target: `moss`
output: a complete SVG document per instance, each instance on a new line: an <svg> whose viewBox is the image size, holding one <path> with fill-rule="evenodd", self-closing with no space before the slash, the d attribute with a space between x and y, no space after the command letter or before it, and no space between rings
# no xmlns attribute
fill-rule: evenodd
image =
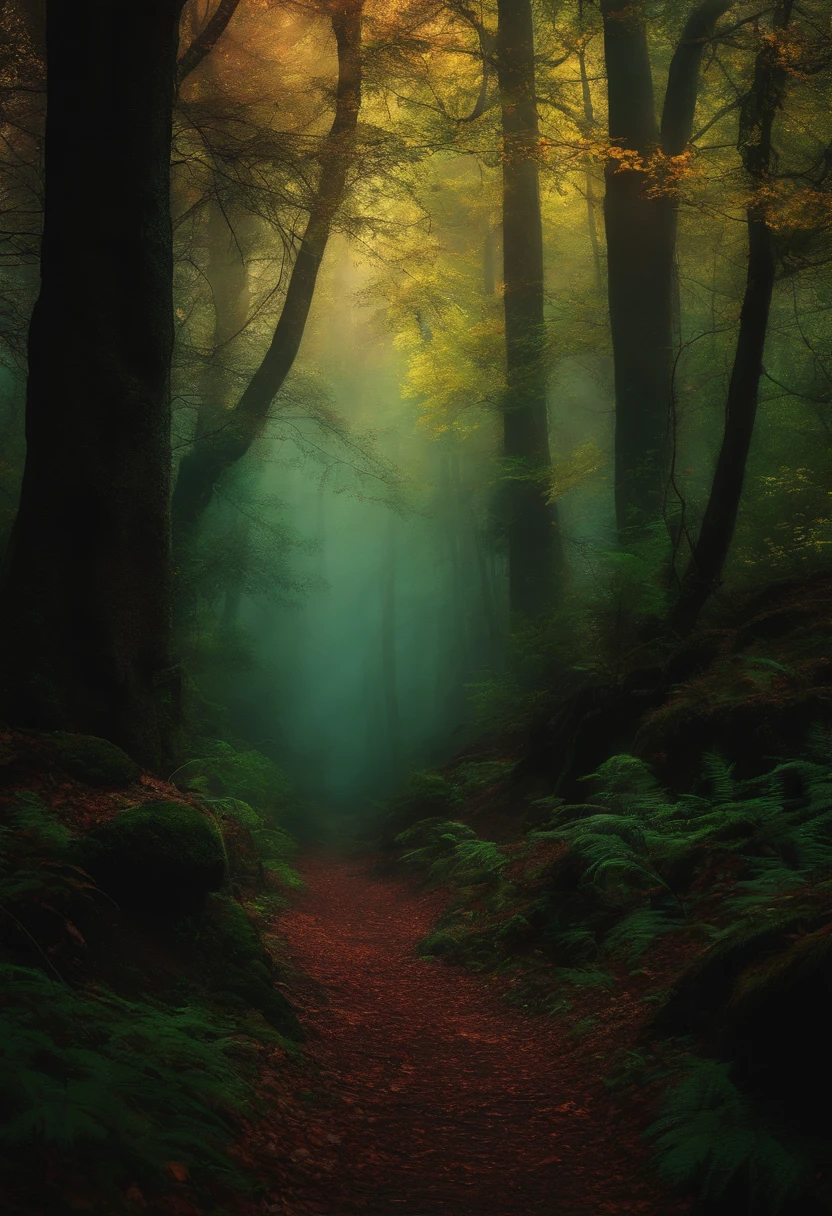
<svg viewBox="0 0 832 1216"><path fill-rule="evenodd" d="M507 947L516 946L531 938L534 933L534 928L527 918L521 914L515 914L498 930L495 936L497 942Z"/></svg>
<svg viewBox="0 0 832 1216"><path fill-rule="evenodd" d="M225 875L227 864L223 838L213 818L195 807L169 802L154 802L125 810L117 818L93 831L83 842L84 864L105 892L125 910L146 920L166 922L200 912L207 892L219 890Z"/></svg>
<svg viewBox="0 0 832 1216"><path fill-rule="evenodd" d="M246 1005L259 1011L266 1021L281 1033L296 1040L302 1040L303 1034L293 1009L284 995L276 988L273 964L251 919L242 905L226 894L213 894L208 900L204 922L198 945L204 961L204 975L211 990L223 1003L231 1007Z"/></svg>
<svg viewBox="0 0 832 1216"><path fill-rule="evenodd" d="M125 786L137 779L141 772L140 766L118 747L106 740L92 736L73 734L65 732L52 732L45 737L54 745L58 764L75 778L92 786Z"/></svg>
<svg viewBox="0 0 832 1216"><path fill-rule="evenodd" d="M437 957L449 957L460 953L460 942L450 934L443 931L436 931L419 944L418 950L420 954Z"/></svg>

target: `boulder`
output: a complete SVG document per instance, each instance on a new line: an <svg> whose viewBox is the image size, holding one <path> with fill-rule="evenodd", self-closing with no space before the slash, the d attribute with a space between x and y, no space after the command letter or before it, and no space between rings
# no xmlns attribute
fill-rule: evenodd
<svg viewBox="0 0 832 1216"><path fill-rule="evenodd" d="M94 786L125 786L138 778L141 772L140 766L118 747L109 741L97 737L63 732L52 732L44 737L55 747L57 765L78 780Z"/></svg>
<svg viewBox="0 0 832 1216"><path fill-rule="evenodd" d="M172 802L150 802L124 811L111 821L97 828L85 838L82 846L84 865L102 889L127 913L149 922L165 922L200 914L207 894L220 888L225 877L227 864L223 838L215 821L208 813L196 807Z"/></svg>

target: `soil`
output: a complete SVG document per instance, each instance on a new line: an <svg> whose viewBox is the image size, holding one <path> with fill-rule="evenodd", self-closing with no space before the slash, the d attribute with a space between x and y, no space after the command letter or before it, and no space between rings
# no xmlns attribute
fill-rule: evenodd
<svg viewBox="0 0 832 1216"><path fill-rule="evenodd" d="M275 925L300 973L291 991L309 1040L306 1047L318 1074L306 1096L310 1113L302 1127L295 1119L296 1104L283 1098L292 1127L277 1119L251 1130L250 1152L274 1154L271 1194L249 1210L346 1216L588 1216L635 1214L673 1216L690 1210L686 1202L665 1192L655 1180L643 1129L650 1116L650 1096L638 1094L625 1105L602 1083L613 1054L633 1042L643 1015L636 995L605 995L602 1015L586 1034L576 1034L574 1022L531 1016L505 1003L506 983L417 956L416 945L433 927L445 901L441 892L420 890L406 877L387 874L370 859L313 855L300 866L308 888Z"/></svg>

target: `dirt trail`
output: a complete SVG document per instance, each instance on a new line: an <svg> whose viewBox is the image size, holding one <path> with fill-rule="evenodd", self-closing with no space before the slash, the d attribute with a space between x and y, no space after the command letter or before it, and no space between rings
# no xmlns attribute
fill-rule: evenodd
<svg viewBox="0 0 832 1216"><path fill-rule="evenodd" d="M308 888L278 926L293 958L311 980L300 991L300 1012L331 1103L323 1124L329 1160L318 1205L330 1216L598 1216L602 1213L667 1215L688 1210L649 1182L646 1152L635 1120L617 1110L598 1077L598 1052L584 1040L576 1040L558 1023L528 1017L504 1004L479 978L416 956L414 947L435 922L442 896L417 892L404 878L377 877L369 861L312 857L302 868Z"/></svg>

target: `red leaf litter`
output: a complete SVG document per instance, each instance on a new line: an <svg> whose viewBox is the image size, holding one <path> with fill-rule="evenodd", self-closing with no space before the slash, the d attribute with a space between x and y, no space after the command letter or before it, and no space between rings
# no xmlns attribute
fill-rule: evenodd
<svg viewBox="0 0 832 1216"><path fill-rule="evenodd" d="M302 868L308 888L275 927L306 978L291 985L309 1040L306 1048L318 1070L311 1089L271 1107L275 1117L250 1130L247 1148L254 1158L272 1157L270 1193L247 1211L336 1216L599 1216L603 1213L672 1216L690 1211L688 1203L662 1191L655 1179L642 1128L650 1115L648 1098L625 1110L602 1084L613 1038L618 1048L630 1046L645 1014L633 995L607 995L600 1027L576 1039L561 1021L530 1017L500 1000L500 984L416 955L416 945L433 927L444 903L442 893L415 891L407 878L378 875L371 860L314 856ZM305 1120L297 1114L305 1101Z"/></svg>

